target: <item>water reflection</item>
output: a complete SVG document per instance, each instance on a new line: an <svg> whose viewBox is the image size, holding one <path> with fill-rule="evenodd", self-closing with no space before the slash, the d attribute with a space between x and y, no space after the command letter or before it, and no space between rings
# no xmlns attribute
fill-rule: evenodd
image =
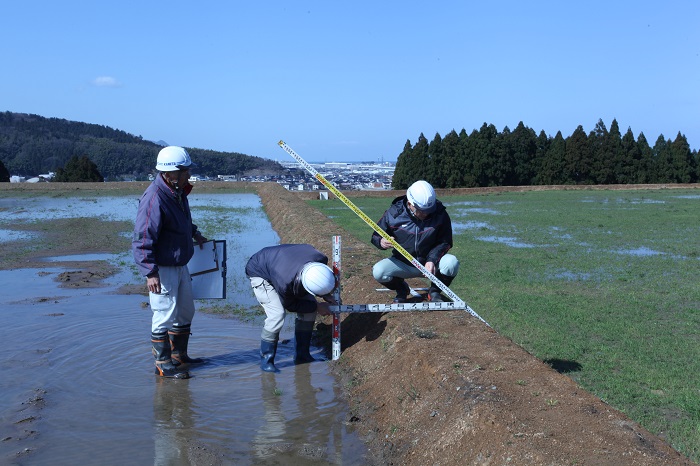
<svg viewBox="0 0 700 466"><path fill-rule="evenodd" d="M253 442L253 451L260 464L269 464L274 458L274 464L342 464L344 455L343 450L348 447L343 438L342 421L330 407L336 404L333 391L313 380L315 374L310 364L295 366L292 386L280 382L278 374L264 373L261 378L261 394L265 411Z"/></svg>
<svg viewBox="0 0 700 466"><path fill-rule="evenodd" d="M261 384L260 392L264 409L261 425L258 428L253 441L253 451L256 458L264 460L275 455L274 446L282 440L286 431L286 421L282 412L282 390L277 384L277 380L275 374L266 372L261 374L260 380Z"/></svg>
<svg viewBox="0 0 700 466"><path fill-rule="evenodd" d="M186 381L174 380L166 380L162 378L156 378L153 405L154 417L154 442L155 450L153 466L168 466L187 465L191 464L188 453L189 440L194 424L194 414L192 398L189 385Z"/></svg>

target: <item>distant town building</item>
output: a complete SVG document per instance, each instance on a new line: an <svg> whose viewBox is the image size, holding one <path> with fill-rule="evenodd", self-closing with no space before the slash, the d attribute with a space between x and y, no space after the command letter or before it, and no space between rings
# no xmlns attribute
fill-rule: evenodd
<svg viewBox="0 0 700 466"><path fill-rule="evenodd" d="M39 175L35 177L28 178L21 176L16 175L10 176L10 183L20 183L25 182L29 183L48 182L52 180L55 176L55 172L51 172Z"/></svg>

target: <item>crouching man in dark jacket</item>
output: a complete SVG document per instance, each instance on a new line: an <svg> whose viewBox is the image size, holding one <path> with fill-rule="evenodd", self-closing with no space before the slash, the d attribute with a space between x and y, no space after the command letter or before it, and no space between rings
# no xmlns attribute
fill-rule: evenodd
<svg viewBox="0 0 700 466"><path fill-rule="evenodd" d="M283 244L264 248L253 255L247 263L245 270L257 299L267 314L261 336L261 370L268 372L279 372L274 363L280 331L283 327L286 311L296 313L295 326L295 364L315 361L310 352L310 345L316 314L329 315L329 303L335 302L330 294L336 287L336 279L334 273L328 266L328 258L309 244ZM322 298L324 302L317 302L316 297Z"/></svg>
<svg viewBox="0 0 700 466"><path fill-rule="evenodd" d="M455 256L447 253L452 246L452 227L451 220L443 204L437 199L433 187L425 181L420 180L411 185L404 196L397 197L379 221L377 225L390 236L429 271L448 287L459 271L459 261ZM403 303L407 301L410 288L404 279L424 276L422 272L400 253L393 248L391 256L376 263L373 267L373 276L379 283L396 292L393 303ZM384 250L392 247L391 243L374 231L371 241L377 248ZM432 283L428 293L428 300L435 302L443 302L439 287Z"/></svg>

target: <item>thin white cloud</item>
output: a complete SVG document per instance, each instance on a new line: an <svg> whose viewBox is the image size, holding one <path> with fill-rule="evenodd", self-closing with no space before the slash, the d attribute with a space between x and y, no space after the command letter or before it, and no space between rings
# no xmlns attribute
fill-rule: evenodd
<svg viewBox="0 0 700 466"><path fill-rule="evenodd" d="M99 87L107 87L116 88L122 85L116 78L108 76L101 76L96 78L92 81L92 85Z"/></svg>

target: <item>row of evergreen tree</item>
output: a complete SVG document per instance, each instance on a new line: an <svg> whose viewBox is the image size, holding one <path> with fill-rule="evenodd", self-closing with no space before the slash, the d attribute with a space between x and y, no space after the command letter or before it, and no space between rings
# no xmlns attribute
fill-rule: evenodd
<svg viewBox="0 0 700 466"><path fill-rule="evenodd" d="M507 126L501 133L491 124L484 123L480 129L468 134L463 128L458 134L454 129L443 138L437 133L430 143L422 133L414 145L408 140L398 158L392 184L393 189L406 189L414 180L423 179L438 188L579 184L625 184L696 183L700 178L700 167L697 150L691 150L685 136L679 132L673 141L660 135L651 147L642 132L635 138L630 128L623 136L614 118L609 131L601 119L588 135L580 125L569 137L564 138L560 131L552 138L542 131L538 134L520 122L513 132Z"/></svg>
<svg viewBox="0 0 700 466"><path fill-rule="evenodd" d="M154 171L156 157L161 145L110 127L55 118L46 118L38 115L7 112L0 112L0 161L12 175L32 177L65 168L70 160L87 158L96 165L101 176L110 181L122 179L144 179ZM224 175L235 175L254 170L259 170L274 173L283 172L283 168L275 161L238 153L221 152L192 148L187 149L198 166L196 174L209 176Z"/></svg>

